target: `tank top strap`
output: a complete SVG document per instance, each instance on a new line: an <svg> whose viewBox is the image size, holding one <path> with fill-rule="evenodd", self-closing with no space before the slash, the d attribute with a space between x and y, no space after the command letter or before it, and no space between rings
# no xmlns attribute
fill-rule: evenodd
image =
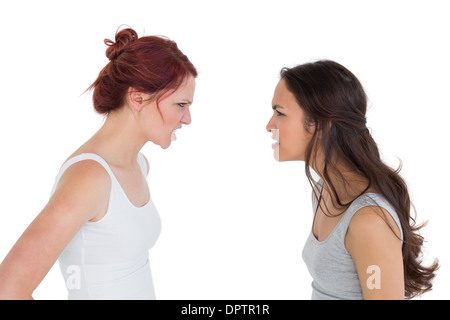
<svg viewBox="0 0 450 320"><path fill-rule="evenodd" d="M58 184L60 179L66 170L72 165L78 162L85 160L93 160L97 162L103 166L110 176L110 177L113 182L116 181L115 175L114 174L109 166L105 160L98 155L97 154L89 153L82 153L67 160L62 166L59 172L56 177L54 185L51 194L52 196Z"/></svg>
<svg viewBox="0 0 450 320"><path fill-rule="evenodd" d="M142 172L145 178L148 174L147 161L145 159L142 153L140 152L139 151L137 159L138 163L140 166Z"/></svg>

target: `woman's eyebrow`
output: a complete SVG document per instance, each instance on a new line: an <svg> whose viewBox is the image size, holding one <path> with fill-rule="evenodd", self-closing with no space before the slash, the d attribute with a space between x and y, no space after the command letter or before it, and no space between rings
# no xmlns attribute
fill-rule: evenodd
<svg viewBox="0 0 450 320"><path fill-rule="evenodd" d="M272 108L274 110L278 109L282 109L285 107L278 105L273 105Z"/></svg>

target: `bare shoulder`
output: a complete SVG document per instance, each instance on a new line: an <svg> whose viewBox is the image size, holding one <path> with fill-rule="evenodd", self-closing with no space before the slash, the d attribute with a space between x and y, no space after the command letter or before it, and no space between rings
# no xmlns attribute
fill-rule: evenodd
<svg viewBox="0 0 450 320"><path fill-rule="evenodd" d="M98 162L94 160L88 159L84 159L86 160L79 161L71 165L66 169L62 175L58 184L57 189L67 184L71 184L73 188L77 186L77 185L88 184L94 187L107 187L111 185L111 180L109 175L105 168Z"/></svg>
<svg viewBox="0 0 450 320"><path fill-rule="evenodd" d="M348 228L345 238L345 245L354 262L358 274L365 299L402 299L404 295L403 266L402 247L400 238L400 231L391 215L386 210L376 206L369 206L361 209L353 216ZM373 270L378 270L374 276ZM375 279L375 284L371 282Z"/></svg>
<svg viewBox="0 0 450 320"><path fill-rule="evenodd" d="M102 165L92 160L84 160L70 165L62 176L54 193L45 207L31 223L21 236L0 265L0 298L17 299L30 298L32 293L48 272L66 246L86 221L95 221L104 215L107 209L111 184L110 177Z"/></svg>
<svg viewBox="0 0 450 320"><path fill-rule="evenodd" d="M400 238L401 233L394 219L386 209L376 206L366 206L357 211L351 219L347 232L347 236L354 237L365 237L370 236L379 238L391 234L396 238Z"/></svg>
<svg viewBox="0 0 450 320"><path fill-rule="evenodd" d="M345 246L355 262L359 260L375 260L384 259L393 254L401 254L401 248L400 231L393 218L386 210L376 206L369 206L361 209L352 217L345 238Z"/></svg>
<svg viewBox="0 0 450 320"><path fill-rule="evenodd" d="M108 202L111 188L111 179L108 173L101 164L94 160L87 159L75 163L68 167L63 174L60 179L50 202L59 202L63 207L78 208L87 216L88 220L98 218L103 215Z"/></svg>

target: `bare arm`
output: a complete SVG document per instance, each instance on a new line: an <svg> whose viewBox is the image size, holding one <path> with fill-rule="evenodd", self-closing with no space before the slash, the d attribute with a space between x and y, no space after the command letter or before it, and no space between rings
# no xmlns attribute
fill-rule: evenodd
<svg viewBox="0 0 450 320"><path fill-rule="evenodd" d="M357 212L350 223L345 240L346 246L354 261L365 299L404 299L404 277L401 241L396 236L401 234L392 217L384 209L381 213L380 208L374 207L365 207ZM395 230L395 234L391 229Z"/></svg>
<svg viewBox="0 0 450 320"><path fill-rule="evenodd" d="M94 161L85 160L74 164L68 168L62 176L53 195L45 207L24 232L0 265L0 299L32 299L32 293L42 280L56 261L62 251L86 221L99 219L106 212L111 185L110 177L101 165Z"/></svg>

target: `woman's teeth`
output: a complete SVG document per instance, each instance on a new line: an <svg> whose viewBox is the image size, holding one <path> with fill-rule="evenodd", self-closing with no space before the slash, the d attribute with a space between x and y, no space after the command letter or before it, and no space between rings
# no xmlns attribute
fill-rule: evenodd
<svg viewBox="0 0 450 320"><path fill-rule="evenodd" d="M175 132L177 130L173 130L171 134L171 141L176 141L177 138Z"/></svg>
<svg viewBox="0 0 450 320"><path fill-rule="evenodd" d="M279 146L280 142L279 141L279 130L277 129L272 129L271 131L272 135L272 139L275 140L275 143L272 144L272 148L274 149Z"/></svg>

